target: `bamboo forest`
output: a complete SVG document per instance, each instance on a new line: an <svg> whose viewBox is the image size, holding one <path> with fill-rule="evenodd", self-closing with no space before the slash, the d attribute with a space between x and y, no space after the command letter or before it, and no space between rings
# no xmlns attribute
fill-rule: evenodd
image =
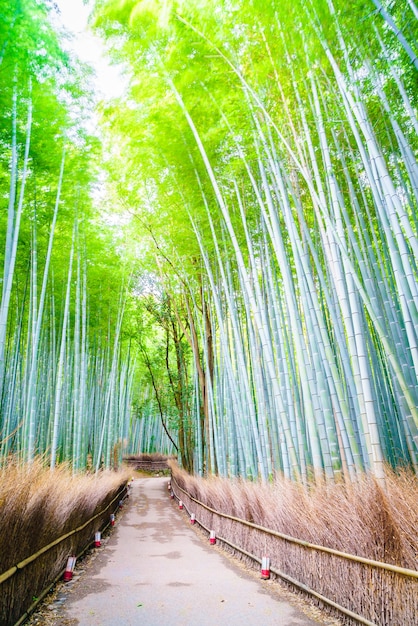
<svg viewBox="0 0 418 626"><path fill-rule="evenodd" d="M387 468L418 470L418 168L417 164L418 10L414 0L99 0L91 3L90 25L127 82L123 95L95 102L91 68L67 50L58 9L52 0L0 0L0 183L1 187L0 442L2 464L12 457L31 464L39 456L52 468L65 461L76 472L117 466L123 455L156 452L177 455L179 464L190 473L268 481L279 474L293 481L354 481L368 471L384 484Z"/></svg>

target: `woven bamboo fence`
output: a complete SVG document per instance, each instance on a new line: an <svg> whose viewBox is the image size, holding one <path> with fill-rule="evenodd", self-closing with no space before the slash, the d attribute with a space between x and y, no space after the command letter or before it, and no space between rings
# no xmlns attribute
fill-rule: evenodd
<svg viewBox="0 0 418 626"><path fill-rule="evenodd" d="M63 574L68 557L72 555L79 556L85 552L94 540L95 532L105 530L110 523L110 515L118 510L128 495L128 485L124 486L110 493L100 505L100 509L80 525L67 531L33 554L29 555L0 574L0 626L18 626L24 622L55 583ZM82 514L76 510L77 519L82 519ZM62 533L64 529L57 529Z"/></svg>
<svg viewBox="0 0 418 626"><path fill-rule="evenodd" d="M413 626L418 623L418 571L411 570L349 554L307 542L223 513L215 510L196 499L179 485L172 475L171 487L176 498L181 499L189 514L194 513L197 521L206 531L214 530L218 541L223 543L226 549L246 560L261 563L263 555L270 558L270 572L288 585L314 598L317 604L338 614L344 624L365 624L369 626Z"/></svg>
<svg viewBox="0 0 418 626"><path fill-rule="evenodd" d="M128 460L126 462L128 466L134 469L139 471L152 472L157 472L168 471L169 468L166 461L142 461Z"/></svg>
<svg viewBox="0 0 418 626"><path fill-rule="evenodd" d="M126 456L122 459L126 465L135 470L149 472L165 472L169 470L168 460L172 460L175 457L170 457L156 453L157 454L143 454Z"/></svg>

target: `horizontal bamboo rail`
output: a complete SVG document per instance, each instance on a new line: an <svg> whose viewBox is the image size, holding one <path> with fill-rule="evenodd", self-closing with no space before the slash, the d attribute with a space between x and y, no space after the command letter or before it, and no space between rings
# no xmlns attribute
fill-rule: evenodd
<svg viewBox="0 0 418 626"><path fill-rule="evenodd" d="M35 610L37 606L41 603L57 582L61 579L65 571L65 566L54 579L39 595L14 625L15 626L21 626ZM105 513L116 500L116 499L120 498L120 494L127 488L123 487L109 504L109 505L102 510L101 513ZM76 556L77 560L81 557L94 542L92 539ZM102 532L110 526L111 522L110 521L102 528ZM88 521L91 522L98 516L95 516ZM84 525L77 530L81 530L86 526Z"/></svg>
<svg viewBox="0 0 418 626"><path fill-rule="evenodd" d="M212 514L229 520L287 542L295 544L313 551L321 552L374 568L390 572L413 579L418 579L417 571L354 555L299 539L221 512L207 505L195 498L179 485L173 474L170 481L187 498ZM274 574L310 596L314 597L355 621L366 626L376 626L376 623L345 607L315 590L286 573L270 565L270 571ZM235 551L244 555L253 561L261 564L261 558L250 553L242 547L232 543L229 539L217 535L217 539L231 548ZM201 520L194 519L209 535L210 529L203 524ZM183 507L190 513L183 499ZM176 493L175 498L179 499Z"/></svg>
<svg viewBox="0 0 418 626"><path fill-rule="evenodd" d="M376 626L376 624L362 617L339 604L320 594L309 587L298 581L281 571L271 566L269 570L277 576L285 580L300 589L306 593L335 608L341 613L350 617L357 622L366 626ZM217 535L217 539L218 541L227 545L235 551L244 555L260 565L262 564L262 559L238 546L222 536ZM176 483L178 488L193 501L200 504L212 512L214 511L188 494ZM195 519L196 523L204 529L209 534L211 530L199 520ZM184 503L182 504L190 516L190 512ZM240 518L231 518L237 520Z"/></svg>
<svg viewBox="0 0 418 626"><path fill-rule="evenodd" d="M164 460L151 461L151 460L146 461L130 459L124 461L129 466L133 466L136 470L151 471L164 471L169 469L168 463Z"/></svg>
<svg viewBox="0 0 418 626"><path fill-rule="evenodd" d="M174 477L171 480L175 482L179 490L186 495L193 501L212 513L224 518L237 522L248 527L250 527L265 533L302 546L311 549L331 554L350 560L397 573L413 578L418 579L418 571L408 569L350 554L295 538L291 536L267 528L215 510L196 499L179 486Z"/></svg>
<svg viewBox="0 0 418 626"><path fill-rule="evenodd" d="M69 537L81 531L93 521L105 513L113 504L118 499L120 499L120 495L126 487L124 487L106 507L77 528L65 534L48 544L32 555L21 561L7 570L7 571L0 575L0 584L6 581L18 571L21 570L29 564L34 561L46 552L65 540Z"/></svg>

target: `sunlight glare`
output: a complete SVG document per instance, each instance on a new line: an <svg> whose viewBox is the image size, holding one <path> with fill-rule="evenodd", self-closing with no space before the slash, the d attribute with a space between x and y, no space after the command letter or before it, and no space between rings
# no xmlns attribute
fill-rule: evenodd
<svg viewBox="0 0 418 626"><path fill-rule="evenodd" d="M86 4L81 0L54 0L60 11L59 21L65 28L73 34L73 39L68 43L69 47L81 60L86 62L93 67L96 73L96 89L98 97L109 99L121 96L125 89L126 83L119 67L111 65L105 51L104 46L99 37L95 36L88 27L88 20L92 7L90 2Z"/></svg>

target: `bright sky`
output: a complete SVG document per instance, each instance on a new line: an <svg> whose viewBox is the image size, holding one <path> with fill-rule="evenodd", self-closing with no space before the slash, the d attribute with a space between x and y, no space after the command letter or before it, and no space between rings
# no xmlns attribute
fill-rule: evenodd
<svg viewBox="0 0 418 626"><path fill-rule="evenodd" d="M66 29L74 34L75 37L72 46L79 58L93 66L97 75L97 92L106 98L115 97L121 95L124 85L123 79L117 69L109 64L106 58L103 46L99 38L92 35L87 26L87 21L91 10L91 2L88 2L90 7L85 5L82 0L55 0L61 12L61 20Z"/></svg>

